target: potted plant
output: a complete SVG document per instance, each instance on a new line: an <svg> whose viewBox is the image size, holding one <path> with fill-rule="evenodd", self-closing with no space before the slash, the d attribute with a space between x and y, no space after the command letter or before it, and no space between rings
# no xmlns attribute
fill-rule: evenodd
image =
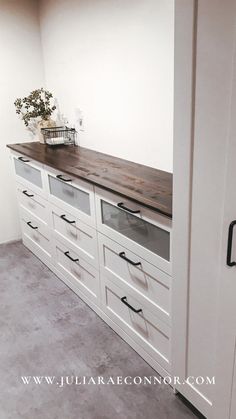
<svg viewBox="0 0 236 419"><path fill-rule="evenodd" d="M52 106L52 101L53 95L48 91L42 88L32 91L27 97L21 98L17 98L14 103L16 109L16 113L20 116L24 123L27 128L28 128L35 134L37 128L37 134L40 142L44 143L43 136L41 132L41 128L52 127L56 125L54 121L50 118L56 107L54 104Z"/></svg>

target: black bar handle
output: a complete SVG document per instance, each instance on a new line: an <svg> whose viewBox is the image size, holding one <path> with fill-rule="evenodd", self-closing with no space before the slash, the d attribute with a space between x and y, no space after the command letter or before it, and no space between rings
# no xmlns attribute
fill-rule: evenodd
<svg viewBox="0 0 236 419"><path fill-rule="evenodd" d="M120 257L126 261L127 262L134 266L136 266L141 265L141 262L134 262L130 259L126 257L125 252L120 252L119 254L119 258Z"/></svg>
<svg viewBox="0 0 236 419"><path fill-rule="evenodd" d="M140 212L140 210L134 210L130 209L123 204L123 202L121 202L117 204L118 207L127 211L133 214L141 213Z"/></svg>
<svg viewBox="0 0 236 419"><path fill-rule="evenodd" d="M143 312L142 311L142 309L136 309L127 302L127 297L125 296L121 298L122 303L123 303L134 312L137 313Z"/></svg>
<svg viewBox="0 0 236 419"><path fill-rule="evenodd" d="M63 177L64 176L60 174L55 177L65 182L70 182L73 180L71 179L66 179Z"/></svg>
<svg viewBox="0 0 236 419"><path fill-rule="evenodd" d="M59 217L65 221L70 224L73 224L77 221L71 221L67 219L65 214L63 215L62 215Z"/></svg>
<svg viewBox="0 0 236 419"><path fill-rule="evenodd" d="M28 197L34 197L34 195L33 194L29 194L26 189L25 191L24 189L24 191L21 192Z"/></svg>
<svg viewBox="0 0 236 419"><path fill-rule="evenodd" d="M227 255L227 265L231 267L236 265L236 263L235 261L231 261L232 252L233 234L234 227L236 224L236 220L235 220L230 223L228 233L228 238Z"/></svg>
<svg viewBox="0 0 236 419"><path fill-rule="evenodd" d="M18 157L18 161L19 160L25 163L27 163L31 161L27 159L26 159L23 157Z"/></svg>
<svg viewBox="0 0 236 419"><path fill-rule="evenodd" d="M74 262L78 262L80 260L78 259L74 259L70 256L69 251L65 251L67 252L64 252L64 255L70 259L70 260Z"/></svg>
<svg viewBox="0 0 236 419"><path fill-rule="evenodd" d="M28 223L27 221L27 225L33 229L35 230L39 228L36 226L32 226L31 221L30 220Z"/></svg>

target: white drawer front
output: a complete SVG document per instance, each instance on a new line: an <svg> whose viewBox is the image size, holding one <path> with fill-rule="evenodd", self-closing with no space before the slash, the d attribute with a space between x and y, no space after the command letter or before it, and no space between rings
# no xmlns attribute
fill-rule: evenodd
<svg viewBox="0 0 236 419"><path fill-rule="evenodd" d="M80 256L89 263L93 264L94 266L98 267L98 256L97 233L95 229L80 221L73 215L60 209L53 205L51 205L51 214L52 228L54 233L54 237L59 240L63 242L65 245L69 245L75 251L79 252Z"/></svg>
<svg viewBox="0 0 236 419"><path fill-rule="evenodd" d="M46 225L39 221L39 219L35 217L29 212L22 208L20 208L20 214L22 230L23 238L23 242L25 240L31 244L31 249L33 252L35 248L37 253L42 254L42 258L52 263L53 255L53 249L51 237L51 231Z"/></svg>
<svg viewBox="0 0 236 419"><path fill-rule="evenodd" d="M51 169L47 173L47 182L50 201L56 205L77 216L84 222L90 225L95 226L94 193L93 187L89 184L81 180L73 179L67 175Z"/></svg>
<svg viewBox="0 0 236 419"><path fill-rule="evenodd" d="M170 370L170 328L166 324L162 322L145 306L138 300L102 276L102 291L103 307L108 316L116 323L141 346L164 368L169 372ZM125 304L128 304L136 310L142 309L142 312L136 313ZM123 303L121 299L125 301Z"/></svg>
<svg viewBox="0 0 236 419"><path fill-rule="evenodd" d="M169 274L171 274L171 220L132 202L123 199L119 196L100 189L96 187L96 203L98 230L132 251Z"/></svg>
<svg viewBox="0 0 236 419"><path fill-rule="evenodd" d="M17 182L22 183L33 190L42 195L45 195L42 164L38 163L31 160L24 156L13 155L13 159L16 177Z"/></svg>
<svg viewBox="0 0 236 419"><path fill-rule="evenodd" d="M29 211L35 216L39 218L43 223L48 224L49 220L49 210L47 201L39 195L37 194L32 190L23 185L19 184L16 185L17 189L17 193L18 201L21 207Z"/></svg>
<svg viewBox="0 0 236 419"><path fill-rule="evenodd" d="M100 233L98 234L99 243L99 247L100 263L102 274L111 280L116 284L126 288L131 294L133 290L138 293L137 297L144 299L150 305L150 309L161 319L165 322L170 324L171 294L171 277L146 261L110 239Z"/></svg>
<svg viewBox="0 0 236 419"><path fill-rule="evenodd" d="M97 270L85 261L75 252L70 248L64 245L58 241L55 241L55 250L56 266L59 271L64 275L68 282L72 284L74 289L78 290L78 295L81 292L98 305L99 299L99 274Z"/></svg>

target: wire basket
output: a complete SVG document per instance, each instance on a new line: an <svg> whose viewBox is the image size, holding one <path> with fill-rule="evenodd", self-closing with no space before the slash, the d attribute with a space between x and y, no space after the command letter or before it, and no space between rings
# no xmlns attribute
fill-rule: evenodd
<svg viewBox="0 0 236 419"><path fill-rule="evenodd" d="M41 131L43 135L45 143L52 146L61 145L73 145L75 144L76 136L77 132L76 132L75 128L69 128L65 126L59 126L61 127L42 128Z"/></svg>

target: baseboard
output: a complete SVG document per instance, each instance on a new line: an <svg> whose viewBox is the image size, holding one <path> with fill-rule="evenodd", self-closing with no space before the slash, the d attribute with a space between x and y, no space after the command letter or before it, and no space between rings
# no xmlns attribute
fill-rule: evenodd
<svg viewBox="0 0 236 419"><path fill-rule="evenodd" d="M22 237L20 235L19 238L15 238L4 241L2 241L1 240L0 245L7 244L12 244L16 243L20 241L22 241Z"/></svg>

